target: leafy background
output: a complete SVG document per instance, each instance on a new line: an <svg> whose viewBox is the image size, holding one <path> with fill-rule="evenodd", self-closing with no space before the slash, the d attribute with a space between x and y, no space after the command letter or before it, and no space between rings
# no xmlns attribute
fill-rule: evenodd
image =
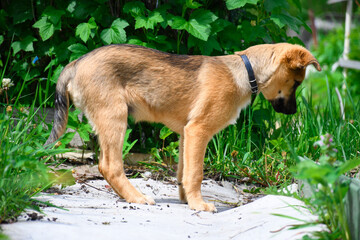
<svg viewBox="0 0 360 240"><path fill-rule="evenodd" d="M22 81L26 81L26 88L23 93L23 104L30 103L36 87L41 86L40 95L45 99L53 92L58 76L65 65L71 61L92 50L103 45L128 43L140 45L178 54L194 54L213 55L228 54L248 47L255 44L287 41L302 44L298 38L286 36L286 30L290 28L298 33L301 26L308 27L300 17L301 7L299 0L260 0L194 1L190 0L182 1L172 0L155 1L87 0L43 1L39 0L19 0L15 1L1 1L0 20L0 67L4 68L10 52L9 67L2 74L13 79L16 85L9 94L14 97L19 93ZM47 103L52 107L52 100ZM293 10L290 15L289 8Z"/></svg>

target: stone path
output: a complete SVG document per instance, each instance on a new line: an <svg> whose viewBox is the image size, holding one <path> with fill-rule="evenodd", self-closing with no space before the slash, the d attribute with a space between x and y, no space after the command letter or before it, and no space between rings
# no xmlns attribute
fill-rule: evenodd
<svg viewBox="0 0 360 240"><path fill-rule="evenodd" d="M147 179L131 179L132 183L144 193L153 197L158 204L154 206L130 204L118 198L112 191L104 180L87 181L87 185L79 183L64 189L58 194L43 193L38 199L44 201L48 201L65 209L47 207L43 208L43 214L34 214L30 211L22 216L17 223L1 225L6 234L13 240L34 239L38 240L59 239L69 240L74 239L129 239L133 240L138 239L176 240L193 239L232 239L258 240L270 239L283 240L299 239L312 230L319 230L320 226L295 230L288 230L293 225L304 223L297 220L273 215L281 214L308 221L316 219L307 209L302 207L303 203L295 199L287 197L270 195L261 197L250 203L239 207L231 207L229 203L246 202L247 198L241 190L237 191L230 183L225 182L220 185L212 180L204 181L202 188L206 201L213 201L219 213L196 212L189 209L187 205L179 203L177 187L174 183L169 183Z"/></svg>

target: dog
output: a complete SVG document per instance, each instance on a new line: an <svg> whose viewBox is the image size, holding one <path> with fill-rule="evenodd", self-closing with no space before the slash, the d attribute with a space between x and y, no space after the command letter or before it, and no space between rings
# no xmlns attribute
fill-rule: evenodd
<svg viewBox="0 0 360 240"><path fill-rule="evenodd" d="M310 52L301 46L285 43L257 45L231 55L221 56L195 56L171 54L139 46L125 44L104 46L94 50L68 64L60 74L56 87L54 125L45 146L54 142L64 133L67 123L70 96L73 104L84 112L98 137L101 150L98 169L117 194L128 202L144 204L156 204L152 198L141 193L130 183L124 172L122 156L122 150L128 115L132 116L138 121L160 122L179 134L179 160L177 174L180 202L187 203L192 210L216 212L214 204L205 202L201 194L201 185L203 178L203 163L206 147L213 135L230 124L234 124L241 110L250 103L252 94L258 91L271 103L275 111L286 114L294 114L297 110L295 94L297 87L304 81L306 67L312 63L317 70L321 71L320 65Z"/></svg>

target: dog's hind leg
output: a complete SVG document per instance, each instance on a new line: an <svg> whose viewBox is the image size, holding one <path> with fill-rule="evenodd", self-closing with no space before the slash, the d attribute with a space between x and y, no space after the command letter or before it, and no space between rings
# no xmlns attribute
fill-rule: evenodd
<svg viewBox="0 0 360 240"><path fill-rule="evenodd" d="M200 122L192 121L185 126L184 131L184 160L183 175L183 179L182 183L184 188L188 204L190 208L199 211L208 211L215 212L216 210L215 206L211 203L206 203L203 199L201 193L201 185L203 178L203 171L204 157L208 141L211 139L212 135L207 129L207 127Z"/></svg>
<svg viewBox="0 0 360 240"><path fill-rule="evenodd" d="M124 138L126 132L127 124L128 106L124 103L111 105L108 104L96 110L94 119L91 119L94 123L96 131L99 137L101 151L99 163L99 170L104 177L118 195L125 199L128 202L146 204L155 204L154 200L150 197L146 196L141 193L130 183L125 174L122 157L122 153Z"/></svg>
<svg viewBox="0 0 360 240"><path fill-rule="evenodd" d="M177 178L179 190L179 198L182 203L186 203L187 201L186 197L185 192L182 181L183 181L183 177L184 159L184 135L182 134L180 135L179 146L179 159L177 173Z"/></svg>

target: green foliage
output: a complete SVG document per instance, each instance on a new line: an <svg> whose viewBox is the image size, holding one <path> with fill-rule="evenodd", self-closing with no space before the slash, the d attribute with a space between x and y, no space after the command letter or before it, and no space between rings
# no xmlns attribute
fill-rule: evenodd
<svg viewBox="0 0 360 240"><path fill-rule="evenodd" d="M35 111L33 107L28 110L24 108L16 110L8 107L7 110L3 110L0 114L0 145L1 149L0 156L0 223L14 221L19 214L27 208L39 210L36 200L30 198L51 184L47 173L49 170L46 165L50 157L56 154L65 152L65 150L52 149L54 150L45 149L42 145L48 135L44 130L44 126L40 120L35 121Z"/></svg>
<svg viewBox="0 0 360 240"><path fill-rule="evenodd" d="M275 113L269 103L260 95L256 98L251 107L246 109L241 113L236 125L228 127L216 135L209 143L205 165L210 175L222 178L229 178L242 179L246 176L252 181L264 187L273 186L279 186L284 183L291 183L292 175L289 170L298 160L297 156L306 156L311 159L320 157L320 151L311 147L318 139L319 134L329 133L333 135L336 145L340 149L338 159L344 161L359 157L358 149L360 145L360 121L358 115L360 108L359 104L351 104L351 95L349 94L341 100L349 103L348 110L346 114L346 119L342 120L339 109L339 102L333 90L333 86L328 83L326 97L327 101L326 105L314 105L311 95L306 97L298 95L298 113L290 116ZM300 93L306 94L309 90L303 89Z"/></svg>
<svg viewBox="0 0 360 240"><path fill-rule="evenodd" d="M290 38L285 34L288 27L297 30L304 25L303 20L298 18L301 7L296 1L254 0L233 1L229 0L223 3L203 1L159 1L155 2L127 1L116 2L112 0L96 1L79 1L67 0L48 3L38 0L32 1L20 0L2 2L0 13L0 65L6 62L6 57L10 56L9 60L12 66L4 72L4 77L11 77L17 85L9 94L10 101L20 92L22 80L26 82L26 86L23 90L22 103L31 104L33 94L37 86L42 86L40 94L44 100L54 91L56 81L63 67L71 61L98 47L109 44L129 43L136 44L174 53L216 55L232 52L246 48L254 44L284 41L302 43L296 38ZM52 106L52 100L47 103Z"/></svg>
<svg viewBox="0 0 360 240"><path fill-rule="evenodd" d="M342 56L344 48L344 28L337 28L327 33L319 32L318 37L319 41L318 46L311 51L318 60L324 71L311 74L309 80L305 82L309 86L310 84L313 91L313 99L315 103L321 102L321 104L326 104L327 99L322 97L327 91L326 84L323 84L325 78L328 78L330 84L341 89L340 93L345 96L348 90L352 96L354 101L356 102L360 100L358 93L360 90L360 83L358 80L360 77L360 70L347 69L347 78L345 79L343 75L343 68L339 67L333 70L334 65ZM355 26L352 30L350 36L350 49L349 59L360 61L360 29L355 21ZM348 105L352 106L352 102L344 102L346 111Z"/></svg>
<svg viewBox="0 0 360 240"><path fill-rule="evenodd" d="M127 129L126 132L124 139L123 148L123 153L122 151L123 156L121 157L126 158L127 155L136 143L138 141L136 140L135 140L131 142L129 142L129 137L132 130L131 129Z"/></svg>
<svg viewBox="0 0 360 240"><path fill-rule="evenodd" d="M164 170L169 170L167 169L173 170L174 168L174 164L178 163L179 153L178 146L179 148L179 142L177 141L170 141L170 143L166 146L165 147L166 140L169 136L173 134L173 133L170 129L165 126L161 128L159 137L162 141L162 147L160 148L153 148L151 149L151 153L157 163L163 164L166 166L162 166L160 167Z"/></svg>
<svg viewBox="0 0 360 240"><path fill-rule="evenodd" d="M320 218L320 222L325 224L331 232L317 232L313 234L319 239L351 239L351 236L345 210L345 197L348 191L350 180L344 180L342 177L345 173L360 165L360 160L359 158L346 161L342 160L339 161L337 157L338 153L334 139L330 134L325 134L320 137L320 140L315 143L314 146L320 148L321 155L317 161L315 161L305 157L300 157L300 162L294 169L295 177L304 181L307 185L310 192L307 193L306 202L312 206Z"/></svg>

